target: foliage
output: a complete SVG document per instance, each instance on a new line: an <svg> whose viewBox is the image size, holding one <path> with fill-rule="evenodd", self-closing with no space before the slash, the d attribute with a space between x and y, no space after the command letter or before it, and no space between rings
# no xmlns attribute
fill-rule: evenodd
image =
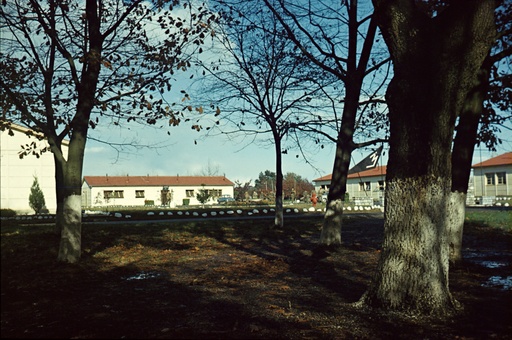
<svg viewBox="0 0 512 340"><path fill-rule="evenodd" d="M302 178L301 176L294 173L289 172L284 175L283 186L284 198L293 200L301 198L303 192L307 192L309 193L314 190L313 184L306 179Z"/></svg>
<svg viewBox="0 0 512 340"><path fill-rule="evenodd" d="M235 200L240 201L241 201L245 200L246 196L247 195L245 194L250 195L251 184L252 180L250 180L247 182L243 183L237 180L237 181L233 182L235 183L234 192Z"/></svg>
<svg viewBox="0 0 512 340"><path fill-rule="evenodd" d="M202 204L204 205L212 196L211 191L206 189L204 185L202 185L202 188L198 190L198 192L196 195L197 200Z"/></svg>
<svg viewBox="0 0 512 340"><path fill-rule="evenodd" d="M7 217L12 217L16 216L16 211L15 211L11 209L0 209L0 217L4 217L9 218Z"/></svg>
<svg viewBox="0 0 512 340"><path fill-rule="evenodd" d="M206 6L195 6L193 1L165 1L149 2L144 0L67 1L49 0L45 2L30 0L15 0L3 3L0 9L0 27L2 31L2 48L0 52L0 68L8 71L0 73L0 105L3 109L3 118L27 127L46 138L55 161L57 208L57 229L63 234L57 259L63 262L76 263L81 255L81 214L78 204L71 205L74 209L63 209L67 201L81 194L82 171L86 140L94 138L88 133L101 124L111 128L123 127L130 122L151 125L163 122L169 126L179 125L184 111L194 111L193 107L186 104L175 110L164 94L170 91L175 71L185 71L191 66L190 54L203 52L200 46L213 33L210 25L218 19ZM46 149L35 151L31 144L22 150L21 156L29 153L49 151ZM135 141L117 144L110 140L100 140L112 146L135 145ZM191 98L183 90L183 102ZM63 149L64 139L69 141Z"/></svg>
<svg viewBox="0 0 512 340"><path fill-rule="evenodd" d="M184 16L175 15L172 11L156 7L152 8L144 1L125 2L112 0L100 2L99 26L99 37L88 36L82 33L89 23L85 19L86 8L79 1L63 5L51 0L46 6L37 2L13 1L2 7L1 20L9 26L3 28L3 41L0 65L9 72L1 72L0 85L3 90L2 104L8 117L45 134L52 133L52 127L61 139L71 134L77 112L73 109L79 104L81 87L89 63L96 61L100 63L101 70L96 81L91 118L85 122L91 130L103 123L109 123L115 126L131 121L153 125L164 118L171 127L180 123L180 109L174 111L163 95L172 89L171 80L176 71L186 71L190 66L190 54L202 44L215 17L204 7L189 10L185 1L183 14L190 10L190 21ZM51 98L52 105L48 106L44 101ZM99 51L91 50L99 43ZM185 105L184 110L189 111L194 109ZM186 100L188 95L183 92ZM26 150L26 154L33 150Z"/></svg>
<svg viewBox="0 0 512 340"><path fill-rule="evenodd" d="M34 175L34 180L32 185L30 189L29 201L29 205L35 212L37 214L41 213L42 211L45 207L45 201L44 194L41 189L39 185L38 178Z"/></svg>

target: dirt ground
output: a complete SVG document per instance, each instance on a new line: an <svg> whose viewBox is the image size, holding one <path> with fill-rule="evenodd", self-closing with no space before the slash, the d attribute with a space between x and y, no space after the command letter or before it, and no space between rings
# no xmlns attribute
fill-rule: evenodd
<svg viewBox="0 0 512 340"><path fill-rule="evenodd" d="M383 221L380 215L346 216L343 228L343 246L335 252L315 253L322 217L287 218L284 231L267 231L271 220L253 219L235 221L151 223L122 225L85 224L83 228L83 257L78 265L57 264L56 259L58 239L51 226L2 226L1 311L1 338L158 338L207 338L338 339L512 339L512 246L511 232L471 223L465 226L463 263L451 269L450 288L453 295L465 308L459 315L442 319L412 317L359 309L354 306L368 286L379 256L383 230Z"/></svg>

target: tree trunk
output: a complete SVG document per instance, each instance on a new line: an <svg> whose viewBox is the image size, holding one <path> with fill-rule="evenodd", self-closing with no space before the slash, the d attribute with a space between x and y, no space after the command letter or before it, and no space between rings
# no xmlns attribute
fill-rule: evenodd
<svg viewBox="0 0 512 340"><path fill-rule="evenodd" d="M328 196L319 243L321 246L334 247L340 246L342 242L341 232L343 217L343 209L346 190L347 176L349 168L351 154L352 150L351 143L340 141L343 140L352 140L352 134L338 138L336 154ZM344 118L344 123L348 120Z"/></svg>
<svg viewBox="0 0 512 340"><path fill-rule="evenodd" d="M281 140L276 131L274 135L275 141L276 163L276 175L275 198L276 211L275 213L274 228L283 228L284 224L283 209L283 184L282 163Z"/></svg>
<svg viewBox="0 0 512 340"><path fill-rule="evenodd" d="M64 190L65 186L64 182L64 172L63 167L66 161L58 159L62 156L62 151L60 146L58 147L59 153L59 157L54 153L55 174L56 194L56 225L55 232L59 235L61 235L63 223L62 219L63 215L64 205Z"/></svg>
<svg viewBox="0 0 512 340"><path fill-rule="evenodd" d="M475 76L473 87L469 93L464 103L464 108L459 118L459 122L457 126L452 153L452 187L451 204L450 209L453 214L449 219L448 232L448 241L450 248L450 263L455 264L462 260L462 241L466 201L468 186L471 170L471 166L478 128L479 122L484 110L483 103L488 92L490 69L492 66L492 61L489 56L485 61L483 66Z"/></svg>
<svg viewBox="0 0 512 340"><path fill-rule="evenodd" d="M463 229L465 217L466 198L467 196L466 192L451 191L448 210L448 215L449 217L447 221L448 224L447 229L447 240L449 247L449 259L452 264L460 262L462 258L462 243Z"/></svg>
<svg viewBox="0 0 512 340"><path fill-rule="evenodd" d="M323 246L340 246L342 241L341 236L343 209L345 198L348 172L352 153L355 147L353 139L362 85L366 71L377 28L376 22L372 19L369 24L367 33L361 52L358 48L359 35L358 6L358 1L351 0L349 5L348 32L349 36L348 45L348 54L346 76L342 79L344 83L346 92L340 129L338 133L335 158L324 219L319 244Z"/></svg>
<svg viewBox="0 0 512 340"><path fill-rule="evenodd" d="M457 306L449 291L448 282L448 249L445 245L446 241L445 227L447 196L450 186L449 178L439 178L434 180L427 177L396 179L387 183L386 206L385 237L382 248L381 260L371 286L365 297L365 303L373 307L417 313L418 312L428 314L444 311L452 310Z"/></svg>
<svg viewBox="0 0 512 340"><path fill-rule="evenodd" d="M386 176L384 241L376 275L361 301L368 306L421 314L445 315L457 310L457 304L449 292L449 252L447 228L451 187L451 147L456 115L461 112L475 73L479 70L493 42L494 32L494 2L486 1L456 2L442 11L434 18L429 17L408 2L398 0L374 1L379 24L394 63L394 75L386 94L389 109L390 129L390 150Z"/></svg>
<svg viewBox="0 0 512 340"><path fill-rule="evenodd" d="M61 189L62 199L62 208L57 217L57 221L59 221L61 232L61 237L58 257L58 261L72 263L78 262L81 256L81 224L82 220L81 203L82 170L87 131L82 132L77 128L74 132L70 141L67 160L62 157L58 160L57 168L61 168L63 170L55 173L63 176L55 181L64 185Z"/></svg>

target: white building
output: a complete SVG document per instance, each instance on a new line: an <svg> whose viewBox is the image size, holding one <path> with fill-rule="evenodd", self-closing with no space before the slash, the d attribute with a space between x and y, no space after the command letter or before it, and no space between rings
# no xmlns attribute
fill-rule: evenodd
<svg viewBox="0 0 512 340"><path fill-rule="evenodd" d="M473 180L474 196L487 198L487 200L494 200L498 198L512 197L512 152L506 153L479 163L473 165Z"/></svg>
<svg viewBox="0 0 512 340"><path fill-rule="evenodd" d="M34 212L29 205L29 201L30 189L33 183L35 177L37 177L40 187L44 195L46 206L50 213L56 213L55 168L53 154L49 151L44 153L38 158L31 154L20 159L19 152L21 151L21 147L34 142L39 150L49 145L45 139L40 141L34 137L30 137L25 133L33 133L32 131L24 127L11 123L9 128L0 131L0 209L13 209L19 214L33 214ZM64 140L62 148L66 158L67 156L68 142Z"/></svg>
<svg viewBox="0 0 512 340"><path fill-rule="evenodd" d="M111 176L106 176L84 176L82 188L82 204L84 208L90 207L113 206L168 206L173 207L177 205L195 205L202 204L196 199L200 189L208 190L212 196L207 204L216 203L216 199L224 194L233 197L235 184L223 176Z"/></svg>
<svg viewBox="0 0 512 340"><path fill-rule="evenodd" d="M386 170L386 166L377 166L375 168L357 173L351 174L347 176L347 191L350 201L358 205L368 205L379 204L383 206ZM320 194L324 192L328 192L332 177L332 173L320 178L313 180L316 192Z"/></svg>

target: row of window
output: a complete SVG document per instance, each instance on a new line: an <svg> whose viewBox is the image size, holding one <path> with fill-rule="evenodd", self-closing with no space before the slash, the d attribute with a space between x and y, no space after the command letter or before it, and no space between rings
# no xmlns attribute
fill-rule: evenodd
<svg viewBox="0 0 512 340"><path fill-rule="evenodd" d="M124 198L124 190L104 190L103 194L104 198L105 199L120 198ZM215 189L211 190L206 190L210 195L212 197L218 197L222 196L222 190L220 189ZM143 190L135 190L135 197L138 198L145 198L145 191ZM190 190L186 190L186 197L193 197L195 196L194 192L196 191L192 189Z"/></svg>
<svg viewBox="0 0 512 340"><path fill-rule="evenodd" d="M371 182L369 181L365 182L359 182L359 191L371 191ZM384 181L380 180L382 181L378 181L378 186L380 191L383 191L385 186L385 185Z"/></svg>
<svg viewBox="0 0 512 340"><path fill-rule="evenodd" d="M499 184L497 185L506 184L506 172L498 172L496 173L487 173L485 174L486 180L486 184L489 185L494 185Z"/></svg>

